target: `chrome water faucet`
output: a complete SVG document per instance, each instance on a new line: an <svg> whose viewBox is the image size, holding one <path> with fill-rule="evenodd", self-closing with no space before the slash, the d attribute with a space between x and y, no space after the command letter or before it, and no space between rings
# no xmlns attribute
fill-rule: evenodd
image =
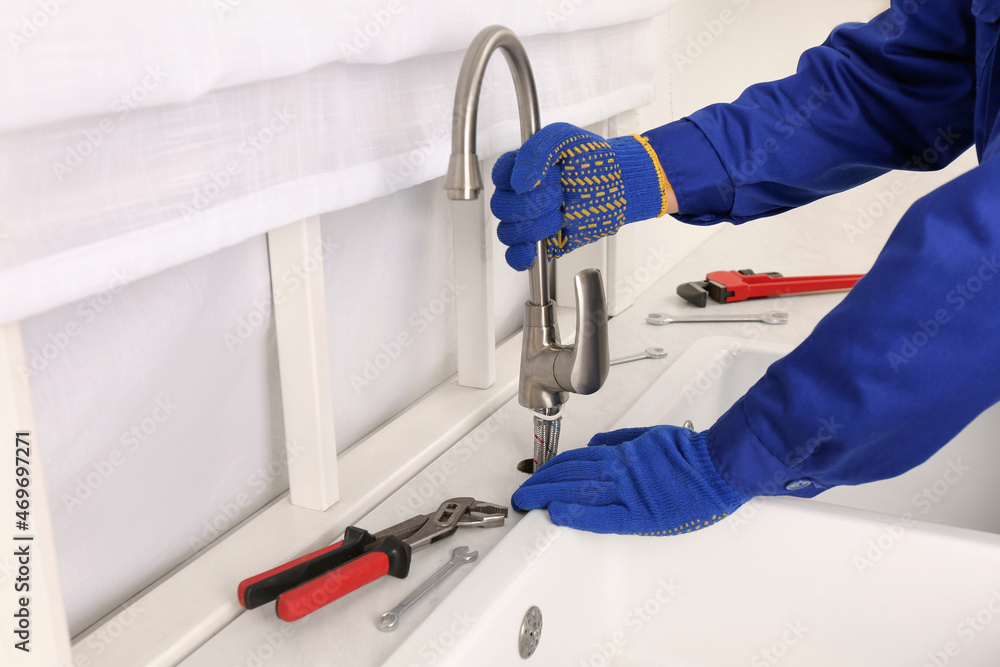
<svg viewBox="0 0 1000 667"><path fill-rule="evenodd" d="M530 295L525 307L518 399L520 404L535 412L535 454L532 468L536 468L557 453L561 406L567 401L569 393L592 394L602 386L609 372L609 351L606 304L602 278L598 269L587 269L575 275L576 319L576 341L564 346L560 339L552 295L554 282L547 258L547 241L537 242L537 258L529 270ZM469 47L461 67L454 104L452 150L444 187L451 200L472 200L478 198L483 186L476 149L476 126L480 89L488 61L496 49L501 49L511 71L517 97L522 143L540 129L540 116L535 82L526 52L513 32L502 26L491 26L480 32Z"/></svg>

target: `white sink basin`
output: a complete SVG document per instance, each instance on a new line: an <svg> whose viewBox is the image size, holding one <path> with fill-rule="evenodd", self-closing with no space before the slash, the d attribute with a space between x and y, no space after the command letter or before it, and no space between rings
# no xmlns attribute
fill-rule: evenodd
<svg viewBox="0 0 1000 667"><path fill-rule="evenodd" d="M924 464L896 478L854 487L837 487L821 494L817 501L968 528L1000 534L1000 444L1000 406L995 406L984 413ZM763 375L769 365L789 352L792 346L721 337L707 337L691 346L630 410L617 423L619 427L647 424L680 424L689 418L699 430L709 427ZM754 502L737 514L753 514Z"/></svg>
<svg viewBox="0 0 1000 667"><path fill-rule="evenodd" d="M555 527L543 511L530 512L392 655L387 665L696 665L878 665L997 665L1000 654L1000 534L998 491L988 482L1000 467L994 442L1000 415L994 408L921 468L891 481L824 493L819 500L778 499L756 500L728 519L702 531L666 538L597 535ZM787 347L712 337L692 346L620 421L621 426L692 420L698 428L707 426L744 392ZM524 613L534 604L541 609L544 624L536 652L525 662L518 656L518 635ZM945 477L950 461L970 469L943 490L925 513L916 497Z"/></svg>

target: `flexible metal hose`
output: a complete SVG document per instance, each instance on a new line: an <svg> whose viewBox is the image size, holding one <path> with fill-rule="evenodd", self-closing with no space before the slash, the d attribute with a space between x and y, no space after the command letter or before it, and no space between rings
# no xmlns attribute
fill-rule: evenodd
<svg viewBox="0 0 1000 667"><path fill-rule="evenodd" d="M535 470L552 458L557 454L562 417L549 418L535 414L534 419L534 466Z"/></svg>

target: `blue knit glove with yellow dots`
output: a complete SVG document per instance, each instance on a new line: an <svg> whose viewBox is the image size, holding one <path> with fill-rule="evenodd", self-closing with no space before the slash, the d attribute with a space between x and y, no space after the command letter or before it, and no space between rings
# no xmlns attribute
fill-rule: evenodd
<svg viewBox="0 0 1000 667"><path fill-rule="evenodd" d="M509 265L518 270L527 270L535 260L537 241L548 238L549 258L557 257L578 247L615 233L622 225L663 215L667 211L669 185L655 153L644 138L635 135L607 139L567 123L554 123L540 130L518 150L506 153L497 162L492 175L496 189L491 201L492 211L499 220L498 237L508 248L505 255Z"/></svg>
<svg viewBox="0 0 1000 667"><path fill-rule="evenodd" d="M512 505L517 511L547 507L554 524L600 533L670 535L689 532L711 525L732 513L751 498L731 488L716 469L706 448L707 432L700 433L674 426L657 426L648 428L629 428L595 435L588 447L564 452L545 464L513 494Z"/></svg>

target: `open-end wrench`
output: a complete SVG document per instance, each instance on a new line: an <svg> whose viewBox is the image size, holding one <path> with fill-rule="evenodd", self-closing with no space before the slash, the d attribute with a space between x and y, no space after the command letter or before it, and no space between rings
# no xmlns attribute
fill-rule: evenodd
<svg viewBox="0 0 1000 667"><path fill-rule="evenodd" d="M611 360L610 365L617 365L645 359L662 359L667 356L667 352L662 347L650 347L645 349L642 353L635 354Z"/></svg>
<svg viewBox="0 0 1000 667"><path fill-rule="evenodd" d="M389 632L396 628L400 616L430 590L444 579L461 564L475 561L478 556L478 551L470 552L468 546L460 546L453 550L452 559L409 595L398 605L393 609L382 614L378 618L376 624L380 631Z"/></svg>
<svg viewBox="0 0 1000 667"><path fill-rule="evenodd" d="M788 323L788 313L771 310L762 313L752 314L731 314L676 316L666 313L650 313L646 319L647 324L660 325L665 325L678 322L762 322L774 325Z"/></svg>

